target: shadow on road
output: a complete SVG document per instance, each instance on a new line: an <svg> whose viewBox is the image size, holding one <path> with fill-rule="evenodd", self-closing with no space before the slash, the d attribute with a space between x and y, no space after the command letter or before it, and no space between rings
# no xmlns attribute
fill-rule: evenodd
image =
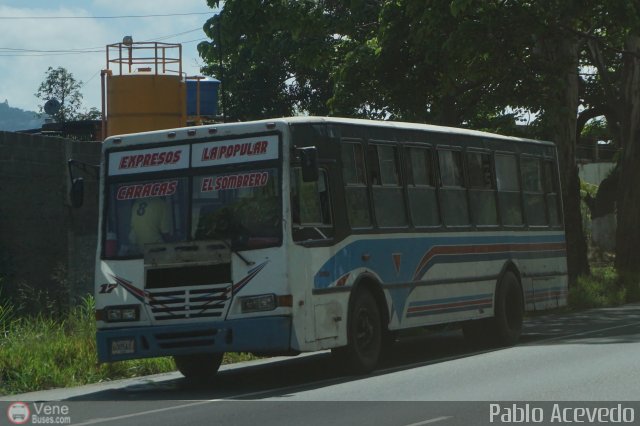
<svg viewBox="0 0 640 426"><path fill-rule="evenodd" d="M360 380L373 376L381 376L395 372L416 368L505 349L497 348L479 350L469 345L464 339L460 331L452 331L447 333L418 335L399 339L377 371L368 376L349 376L344 374L328 352L276 361L259 365L228 369L220 372L213 383L202 385L194 384L182 378L160 381L150 381L75 397L70 401L111 401L196 400L228 399L235 400L253 400L274 397L284 397L295 392L317 389L337 384ZM640 305L628 305L623 307L587 311L575 313L556 313L532 316L526 319L520 346L540 345L631 343L640 342Z"/></svg>

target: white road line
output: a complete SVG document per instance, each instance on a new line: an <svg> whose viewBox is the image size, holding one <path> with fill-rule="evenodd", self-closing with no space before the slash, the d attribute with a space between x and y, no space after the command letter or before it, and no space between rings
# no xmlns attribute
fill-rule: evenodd
<svg viewBox="0 0 640 426"><path fill-rule="evenodd" d="M77 423L76 426L88 425L107 422L115 421L157 413L178 409L181 409L211 403L217 400L206 400L191 403L151 410L113 417L92 419L82 423Z"/></svg>
<svg viewBox="0 0 640 426"><path fill-rule="evenodd" d="M600 332L612 330L622 328L640 325L640 322L633 323L610 327L601 329L585 331L566 335L557 336L545 339L538 340L528 343L521 345L522 346L534 346L540 343L580 336L598 333Z"/></svg>
<svg viewBox="0 0 640 426"><path fill-rule="evenodd" d="M419 426L423 425L430 424L446 420L452 418L452 416L442 416L435 418L431 419L420 422L410 424L404 426Z"/></svg>

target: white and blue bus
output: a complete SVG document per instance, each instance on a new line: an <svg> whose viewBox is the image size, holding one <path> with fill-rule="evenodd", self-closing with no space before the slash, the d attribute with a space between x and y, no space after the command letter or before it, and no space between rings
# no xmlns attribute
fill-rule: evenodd
<svg viewBox="0 0 640 426"><path fill-rule="evenodd" d="M157 131L111 137L103 143L99 240L96 269L96 305L98 356L101 362L173 355L179 370L187 377L200 378L215 375L225 352L284 354L331 349L340 363L358 374L374 370L387 341L399 330L448 324L460 325L466 336L505 345L515 344L521 331L524 312L558 307L567 304L567 266L556 148L551 143L454 128L405 123L317 117L298 117Z"/></svg>

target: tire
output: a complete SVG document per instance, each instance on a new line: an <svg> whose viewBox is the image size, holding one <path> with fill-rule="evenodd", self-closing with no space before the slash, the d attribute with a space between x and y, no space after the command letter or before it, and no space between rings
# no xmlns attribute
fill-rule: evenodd
<svg viewBox="0 0 640 426"><path fill-rule="evenodd" d="M496 343L501 346L512 346L517 343L521 334L524 314L524 310L523 295L521 285L516 275L510 271L506 271L498 284L495 299L495 316L493 320L493 331L496 339Z"/></svg>
<svg viewBox="0 0 640 426"><path fill-rule="evenodd" d="M173 358L177 368L180 372L188 380L198 382L205 382L214 378L222 362L224 353L205 353L201 354L197 354L174 356Z"/></svg>
<svg viewBox="0 0 640 426"><path fill-rule="evenodd" d="M489 346L512 346L516 344L521 334L524 314L523 296L520 283L516 275L510 271L506 271L498 283L495 296L494 317L476 320L467 321L462 324L462 328L465 339L474 346L484 347Z"/></svg>
<svg viewBox="0 0 640 426"><path fill-rule="evenodd" d="M345 368L348 373L357 374L367 374L375 369L381 356L383 341L382 322L379 308L372 294L367 289L360 289L355 293L348 313L347 330L347 346L333 349L332 352L341 366Z"/></svg>

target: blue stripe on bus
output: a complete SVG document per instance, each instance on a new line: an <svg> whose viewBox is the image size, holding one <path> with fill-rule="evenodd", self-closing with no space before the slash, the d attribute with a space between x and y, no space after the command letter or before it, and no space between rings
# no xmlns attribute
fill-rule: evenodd
<svg viewBox="0 0 640 426"><path fill-rule="evenodd" d="M474 310L480 310L486 308L491 308L493 303L493 293L486 293L467 296L462 296L447 298L435 299L413 302L409 304L406 316L408 318L420 316L435 315Z"/></svg>
<svg viewBox="0 0 640 426"><path fill-rule="evenodd" d="M437 315L451 313L469 311L483 309L487 309L492 307L492 303L484 303L486 304L459 307L442 309L425 311L413 312L408 312L406 316L408 318L423 316Z"/></svg>
<svg viewBox="0 0 640 426"><path fill-rule="evenodd" d="M485 294L474 295L468 296L463 296L447 298L437 299L433 299L422 301L413 302L409 304L409 308L421 306L427 306L432 305L445 304L457 302L461 302L474 301L481 299L492 298L494 293L487 293Z"/></svg>
<svg viewBox="0 0 640 426"><path fill-rule="evenodd" d="M526 259L566 257L564 246L565 239L563 234L556 235L508 236L474 236L452 237L396 238L373 240L359 240L349 244L341 249L321 267L314 277L314 288L318 289L329 288L341 277L355 269L366 268L375 272L385 284L397 282L414 282L422 276L436 263L450 263L504 259ZM435 253L428 259L424 259L431 251L439 247L462 247L472 246L476 248L484 246L490 249L496 245L515 245L521 248L518 252L509 250L485 253ZM554 250L526 250L527 244L533 247L540 244L556 245ZM361 256L366 253L370 259L366 262ZM394 255L400 255L394 263Z"/></svg>

